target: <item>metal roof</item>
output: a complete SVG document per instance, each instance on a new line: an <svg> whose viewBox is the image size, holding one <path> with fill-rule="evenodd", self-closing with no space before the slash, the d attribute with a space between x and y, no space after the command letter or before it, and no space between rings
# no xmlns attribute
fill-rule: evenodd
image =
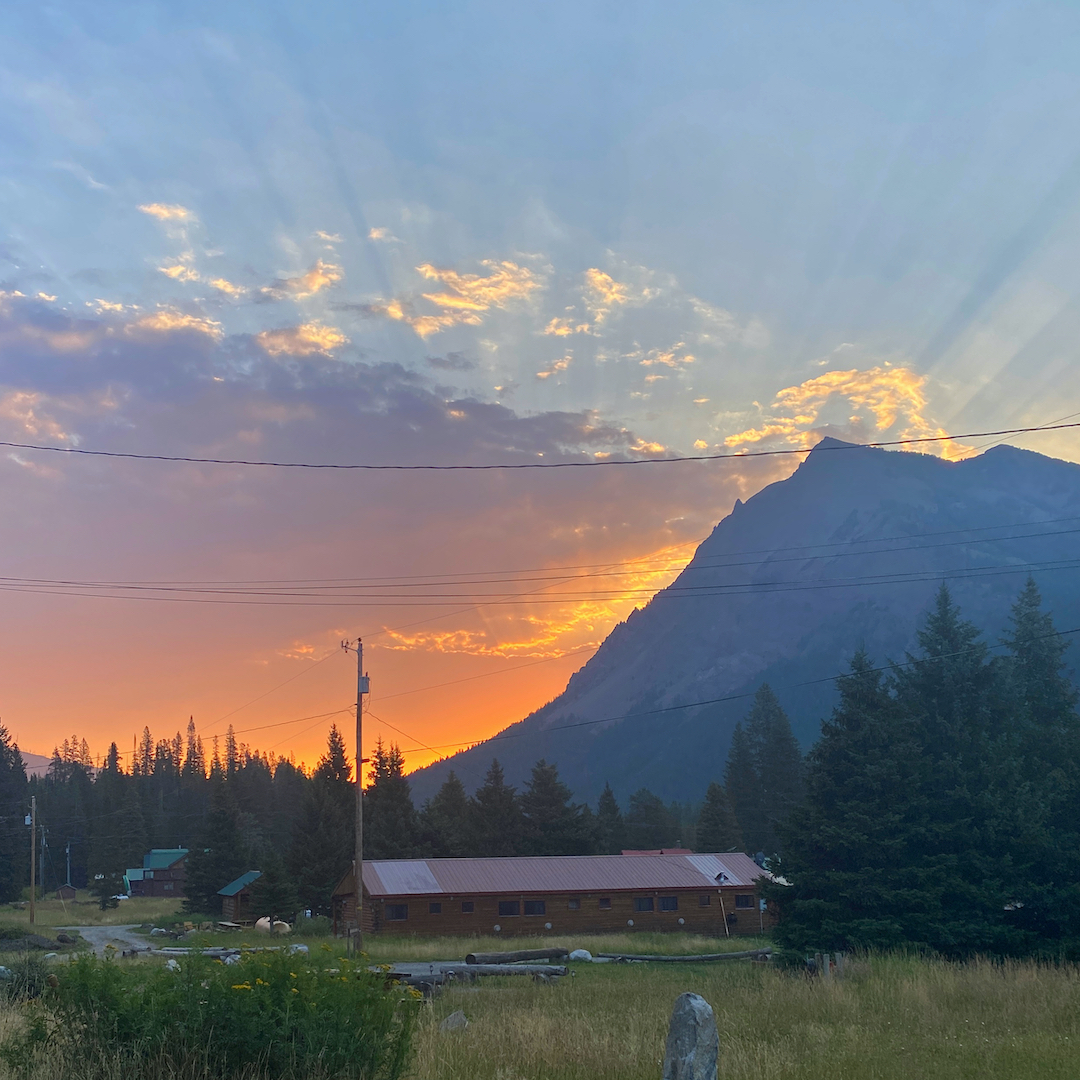
<svg viewBox="0 0 1080 1080"><path fill-rule="evenodd" d="M364 886L371 897L489 894L562 893L589 893L752 887L756 879L770 876L743 853L686 855L612 855L364 861ZM351 892L350 873L336 891Z"/></svg>
<svg viewBox="0 0 1080 1080"><path fill-rule="evenodd" d="M217 894L228 897L236 895L261 876L261 871L255 870L251 870L242 875L219 890Z"/></svg>
<svg viewBox="0 0 1080 1080"><path fill-rule="evenodd" d="M143 869L164 869L169 868L188 854L189 849L181 848L172 849L153 849L143 856Z"/></svg>

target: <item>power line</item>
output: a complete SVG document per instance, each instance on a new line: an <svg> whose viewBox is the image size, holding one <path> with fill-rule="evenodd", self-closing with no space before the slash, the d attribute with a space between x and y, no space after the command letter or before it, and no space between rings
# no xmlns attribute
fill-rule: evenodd
<svg viewBox="0 0 1080 1080"><path fill-rule="evenodd" d="M603 459L582 461L476 464L392 464L292 462L246 459L233 459L96 450L82 448L0 441L0 447L94 457L201 464L311 470L368 471L500 471L647 465L798 455L819 451L833 451L940 443L966 439L1005 436L1080 427L1080 423L1066 423L987 431L860 443L840 443L824 446L714 454L632 459Z"/></svg>

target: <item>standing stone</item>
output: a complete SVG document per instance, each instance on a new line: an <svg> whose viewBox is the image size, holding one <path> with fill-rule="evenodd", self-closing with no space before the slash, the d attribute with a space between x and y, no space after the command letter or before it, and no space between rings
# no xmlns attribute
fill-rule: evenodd
<svg viewBox="0 0 1080 1080"><path fill-rule="evenodd" d="M464 1030L468 1026L469 1022L463 1011L457 1010L445 1018L440 1024L440 1031L447 1032Z"/></svg>
<svg viewBox="0 0 1080 1080"><path fill-rule="evenodd" d="M663 1070L663 1080L717 1080L719 1043L717 1028L713 1011L705 999L688 991L677 998L671 1017L666 1046Z"/></svg>

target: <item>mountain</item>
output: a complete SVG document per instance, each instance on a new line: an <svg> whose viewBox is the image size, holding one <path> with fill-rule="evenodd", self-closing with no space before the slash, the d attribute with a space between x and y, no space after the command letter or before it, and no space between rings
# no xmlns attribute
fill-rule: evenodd
<svg viewBox="0 0 1080 1080"><path fill-rule="evenodd" d="M51 762L51 758L40 755L30 753L20 749L20 754L24 764L27 776L43 776L47 773Z"/></svg>
<svg viewBox="0 0 1080 1080"><path fill-rule="evenodd" d="M764 680L770 683L790 715L797 737L808 747L833 704L835 678L862 644L877 662L902 661L937 587L946 580L962 610L996 644L1007 623L1008 611L1029 572L1034 576L1060 630L1080 626L1080 465L1001 445L962 462L849 445L825 438L790 477L764 488L719 523L675 581L615 629L557 698L491 740L410 775L416 798L427 798L453 768L469 789L478 785L493 756L498 756L511 783L521 784L538 757L554 762L578 799L593 802L608 780L621 800L643 785L667 800L695 800L721 775L734 725L748 711L749 697ZM722 697L735 700L674 710L668 708Z"/></svg>

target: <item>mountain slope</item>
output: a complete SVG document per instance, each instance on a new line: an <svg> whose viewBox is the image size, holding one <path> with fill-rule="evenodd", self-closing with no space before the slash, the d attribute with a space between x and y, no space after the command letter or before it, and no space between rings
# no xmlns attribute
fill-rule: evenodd
<svg viewBox="0 0 1080 1080"><path fill-rule="evenodd" d="M416 797L427 798L453 767L469 789L478 785L493 755L499 757L511 782L520 784L538 757L554 760L577 798L593 801L608 780L621 798L643 785L668 799L697 799L722 770L732 729L748 708L747 698L661 713L649 711L752 692L764 680L775 688L804 744L811 743L835 696L831 680L863 643L878 662L901 659L936 588L946 579L965 615L996 639L1005 626L1009 607L1031 571L1060 629L1080 626L1080 466L1003 445L958 464L923 455L847 446L826 438L790 478L763 489L719 523L675 582L616 628L559 697L494 739L412 775Z"/></svg>

